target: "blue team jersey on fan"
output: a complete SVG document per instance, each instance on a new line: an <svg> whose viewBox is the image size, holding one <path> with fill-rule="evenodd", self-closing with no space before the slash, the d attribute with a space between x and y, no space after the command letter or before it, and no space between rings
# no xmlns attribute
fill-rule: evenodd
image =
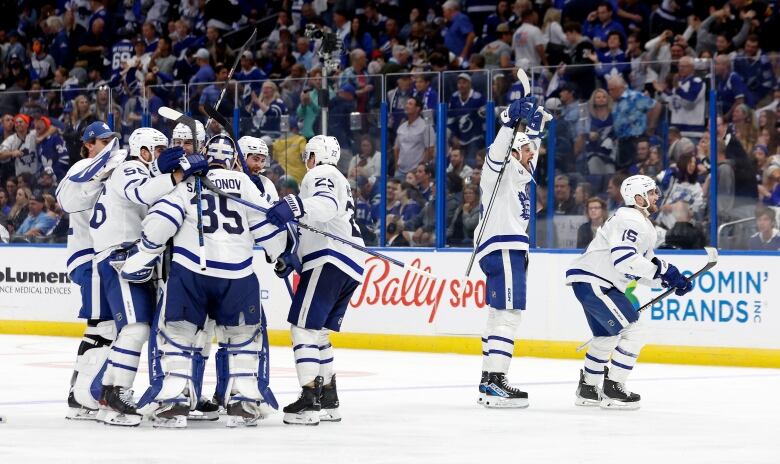
<svg viewBox="0 0 780 464"><path fill-rule="evenodd" d="M134 45L128 40L124 39L116 43L111 49L111 66L112 74L121 71L123 62L126 62L135 55Z"/></svg>
<svg viewBox="0 0 780 464"><path fill-rule="evenodd" d="M453 134L464 144L472 143L481 139L484 135L484 118L479 116L479 110L485 106L486 102L484 96L479 92L472 89L465 100L461 99L460 93L456 92L451 96L448 112L448 125Z"/></svg>

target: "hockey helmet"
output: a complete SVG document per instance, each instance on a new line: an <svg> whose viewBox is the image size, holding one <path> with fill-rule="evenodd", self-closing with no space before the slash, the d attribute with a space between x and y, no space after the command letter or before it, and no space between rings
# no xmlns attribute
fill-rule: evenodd
<svg viewBox="0 0 780 464"><path fill-rule="evenodd" d="M311 156L315 156L316 164L327 164L336 165L340 158L340 147L336 138L331 136L317 135L308 141L306 145L302 158L305 165Z"/></svg>
<svg viewBox="0 0 780 464"><path fill-rule="evenodd" d="M161 132L153 128L140 128L133 131L130 136L128 141L129 147L129 155L138 159L148 165L152 163L156 157L154 154L156 147L168 148L168 138ZM152 154L152 158L146 161L141 154L141 148L144 148Z"/></svg>
<svg viewBox="0 0 780 464"><path fill-rule="evenodd" d="M624 180L620 188L621 195L626 206L638 206L634 197L638 195L644 199L645 203L643 209L649 207L648 191L657 190L657 186L654 180L650 177L643 175L636 175L628 177Z"/></svg>
<svg viewBox="0 0 780 464"><path fill-rule="evenodd" d="M231 169L234 164L236 157L235 145L233 140L228 136L225 133L214 135L207 143L206 148L207 146L206 155L209 165L216 164L221 166L227 169Z"/></svg>
<svg viewBox="0 0 780 464"><path fill-rule="evenodd" d="M178 123L173 130L171 138L174 145L180 145L176 141L192 140L192 133L190 127L182 123ZM196 120L195 122L197 135L198 145L202 147L205 143L206 139L206 135L204 126L201 122Z"/></svg>
<svg viewBox="0 0 780 464"><path fill-rule="evenodd" d="M243 136L237 142L241 152L246 159L253 155L261 155L262 158L260 162L260 172L264 172L269 154L269 150L266 142L259 138L250 136Z"/></svg>
<svg viewBox="0 0 780 464"><path fill-rule="evenodd" d="M532 143L529 138L523 131L518 131L515 135L512 144L512 150L516 150L520 154L522 146Z"/></svg>

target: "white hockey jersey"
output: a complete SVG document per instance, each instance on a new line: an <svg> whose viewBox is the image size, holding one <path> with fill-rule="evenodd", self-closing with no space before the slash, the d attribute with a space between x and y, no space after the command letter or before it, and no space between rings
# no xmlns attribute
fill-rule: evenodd
<svg viewBox="0 0 780 464"><path fill-rule="evenodd" d="M92 214L92 209L102 189L103 184L97 179L85 182L75 182L70 178L80 173L92 163L93 159L82 159L75 163L68 171L65 177L57 186L56 197L63 210L69 214L69 226L67 242L68 257L67 262L67 270L70 274L74 269L83 264L91 261L94 255L93 243L90 233L89 221Z"/></svg>
<svg viewBox="0 0 780 464"><path fill-rule="evenodd" d="M256 176L262 181L263 188L260 192L262 197L266 199L268 203L273 205L275 203L279 200L279 196L276 188L273 183L270 179L263 175Z"/></svg>
<svg viewBox="0 0 780 464"><path fill-rule="evenodd" d="M204 238L207 270L200 269L195 180L190 178L153 204L143 222L141 249L153 253L158 253L168 240L173 237L173 261L195 273L215 277L235 279L253 274L252 262L254 245L262 246L272 262L284 251L287 241L286 229L280 229L268 222L265 214L224 197L215 194L204 188L201 195ZM244 173L222 169L212 169L206 176L220 189L264 208L272 206Z"/></svg>
<svg viewBox="0 0 780 464"><path fill-rule="evenodd" d="M624 293L631 280L636 280L640 283L652 286L660 286L660 280L653 280L658 268L652 261L657 237L655 227L640 211L632 207L620 207L597 231L594 238L583 254L576 258L566 273L566 283L585 282L606 287L615 287Z"/></svg>
<svg viewBox="0 0 780 464"><path fill-rule="evenodd" d="M364 247L364 242L359 228L354 218L356 208L349 183L337 168L331 165L321 164L308 171L301 182L300 197L303 203L304 215L300 220L307 225L338 236ZM361 281L364 268L364 258L363 253L337 241L301 228L300 232L301 236L298 254L304 272L329 262L356 280Z"/></svg>
<svg viewBox="0 0 780 464"><path fill-rule="evenodd" d="M493 251L503 249L528 250L529 244L527 229L531 211L529 184L532 179L532 173L525 169L520 162L511 156L502 177L487 224L483 222L483 215L487 208L507 152L512 142L513 132L511 128L505 126L500 129L485 158L480 185L481 211L480 221L473 235L478 237L483 226L485 230L477 249L476 258L477 262L483 257Z"/></svg>
<svg viewBox="0 0 780 464"><path fill-rule="evenodd" d="M134 242L140 238L143 220L150 206L174 188L172 176L168 174L152 177L147 166L143 162L133 159L120 164L105 183L102 191L94 207L90 223L90 230L96 254L126 242Z"/></svg>

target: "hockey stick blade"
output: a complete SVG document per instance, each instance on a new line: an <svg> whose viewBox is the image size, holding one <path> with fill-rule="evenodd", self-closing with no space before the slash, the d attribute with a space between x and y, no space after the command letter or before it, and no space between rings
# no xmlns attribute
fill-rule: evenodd
<svg viewBox="0 0 780 464"><path fill-rule="evenodd" d="M713 268L717 264L718 256L718 252L716 248L712 247L705 247L704 250L706 252L708 259L707 263L701 269L697 271L686 280L693 281L701 275ZM674 292L676 288L670 288L643 306L638 311L640 313L647 308L662 300ZM593 339L592 338L576 348L576 351L579 352L590 344Z"/></svg>
<svg viewBox="0 0 780 464"><path fill-rule="evenodd" d="M172 108L165 106L161 106L158 110L158 114L164 118L172 121L181 122L180 119L181 117L185 116L183 113Z"/></svg>

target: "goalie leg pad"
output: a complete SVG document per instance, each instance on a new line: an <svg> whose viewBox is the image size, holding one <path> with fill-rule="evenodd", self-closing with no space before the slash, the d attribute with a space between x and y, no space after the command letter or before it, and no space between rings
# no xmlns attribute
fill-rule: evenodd
<svg viewBox="0 0 780 464"><path fill-rule="evenodd" d="M507 373L512 358L514 347L514 339L521 319L522 311L513 309L498 309L490 307L485 331L483 336L487 341L488 353L485 365L487 373Z"/></svg>
<svg viewBox="0 0 780 464"><path fill-rule="evenodd" d="M148 339L150 330L148 325L144 323L132 323L123 327L111 347L111 352L109 353L107 366L103 381L103 385L120 386L126 388L131 388L137 371L143 346Z"/></svg>
<svg viewBox="0 0 780 464"><path fill-rule="evenodd" d="M320 357L319 340L320 330L303 328L295 325L291 325L291 335L293 346L293 353L295 358L297 375L301 386L305 386L313 382L319 374L321 361Z"/></svg>
<svg viewBox="0 0 780 464"><path fill-rule="evenodd" d="M195 390L192 379L194 359L200 350L195 344L198 330L197 326L185 321L166 322L158 332L156 337L160 359L159 363L162 378L153 401L166 405L173 404L186 405L188 410L195 406L196 399L193 394Z"/></svg>
<svg viewBox="0 0 780 464"><path fill-rule="evenodd" d="M115 323L111 320L89 320L82 342L79 348L75 369L77 373L72 387L72 391L75 401L85 408L93 410L98 410L99 388L96 395L92 394L91 387L96 378L99 385L101 381L100 374L109 354L110 346L116 335ZM75 411L71 407L71 412L77 415Z"/></svg>
<svg viewBox="0 0 780 464"><path fill-rule="evenodd" d="M619 340L611 356L609 372L609 378L619 383L625 383L636 362L644 343L644 331L639 322L633 322L623 329L619 335Z"/></svg>

